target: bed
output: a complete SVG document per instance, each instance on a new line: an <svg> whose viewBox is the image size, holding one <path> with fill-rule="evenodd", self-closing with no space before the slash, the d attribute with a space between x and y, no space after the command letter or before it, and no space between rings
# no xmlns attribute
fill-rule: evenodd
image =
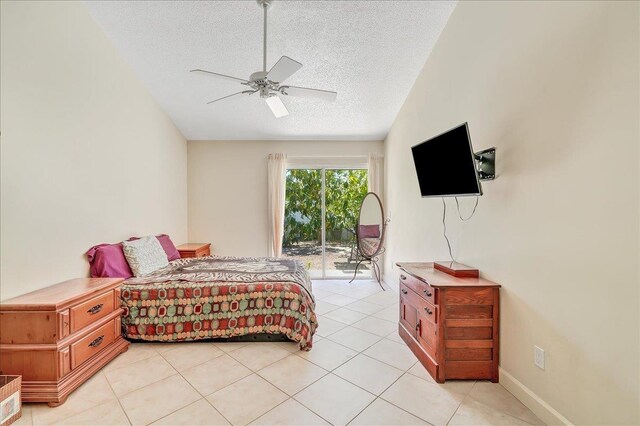
<svg viewBox="0 0 640 426"><path fill-rule="evenodd" d="M310 350L317 325L314 300L309 275L299 260L284 258L264 258L207 256L200 258L188 258L171 261L168 266L145 276L127 279L121 287L121 298L124 311L122 321L124 333L128 339L161 342L191 341L205 339L227 339L250 335L284 335L288 339L298 343L301 350Z"/></svg>

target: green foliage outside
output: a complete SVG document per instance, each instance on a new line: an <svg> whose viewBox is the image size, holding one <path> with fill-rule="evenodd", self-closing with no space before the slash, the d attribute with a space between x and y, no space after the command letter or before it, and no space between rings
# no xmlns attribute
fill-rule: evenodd
<svg viewBox="0 0 640 426"><path fill-rule="evenodd" d="M316 241L320 243L322 238L321 233L322 222L321 211L321 204L322 170L296 169L286 171L285 221L284 246L288 246L303 241ZM353 239L360 205L367 192L367 170L326 170L325 175L326 197L326 216L327 242L338 241L345 242Z"/></svg>

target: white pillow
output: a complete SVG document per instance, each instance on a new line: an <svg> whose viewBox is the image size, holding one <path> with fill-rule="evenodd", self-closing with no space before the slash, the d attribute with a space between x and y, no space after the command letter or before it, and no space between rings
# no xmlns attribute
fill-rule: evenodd
<svg viewBox="0 0 640 426"><path fill-rule="evenodd" d="M165 252L157 238L153 236L149 236L131 241L123 241L122 243L124 254L133 273L137 277L151 273L168 265L168 259Z"/></svg>

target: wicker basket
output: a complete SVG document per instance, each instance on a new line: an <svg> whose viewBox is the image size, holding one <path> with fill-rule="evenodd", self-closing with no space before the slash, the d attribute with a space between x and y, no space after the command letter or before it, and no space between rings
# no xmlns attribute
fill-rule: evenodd
<svg viewBox="0 0 640 426"><path fill-rule="evenodd" d="M21 376L0 376L0 426L5 426L11 424L22 416L21 396Z"/></svg>

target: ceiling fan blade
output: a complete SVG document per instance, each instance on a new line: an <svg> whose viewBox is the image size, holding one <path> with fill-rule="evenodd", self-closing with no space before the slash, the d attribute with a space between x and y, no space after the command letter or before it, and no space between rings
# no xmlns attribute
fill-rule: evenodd
<svg viewBox="0 0 640 426"><path fill-rule="evenodd" d="M202 75L210 75L224 79L232 81L237 81L243 83L248 83L248 80L243 79L218 73L213 72L200 69L193 69L195 70L190 70L190 72L195 73Z"/></svg>
<svg viewBox="0 0 640 426"><path fill-rule="evenodd" d="M280 118L289 114L289 113L282 100L276 95L266 98L265 100L267 104L273 113L276 118Z"/></svg>
<svg viewBox="0 0 640 426"><path fill-rule="evenodd" d="M282 56L278 61L271 69L268 73L266 77L268 80L279 83L283 82L292 75L300 69L304 65L286 56Z"/></svg>
<svg viewBox="0 0 640 426"><path fill-rule="evenodd" d="M208 104L212 104L212 103L220 101L227 98L242 94L252 94L256 92L257 91L250 90L246 90L248 91L243 91L235 93L216 99L206 103Z"/></svg>
<svg viewBox="0 0 640 426"><path fill-rule="evenodd" d="M337 92L315 89L292 86L282 86L280 89L280 93L290 96L299 97L310 98L314 98L323 100L328 101L334 101L337 96Z"/></svg>

